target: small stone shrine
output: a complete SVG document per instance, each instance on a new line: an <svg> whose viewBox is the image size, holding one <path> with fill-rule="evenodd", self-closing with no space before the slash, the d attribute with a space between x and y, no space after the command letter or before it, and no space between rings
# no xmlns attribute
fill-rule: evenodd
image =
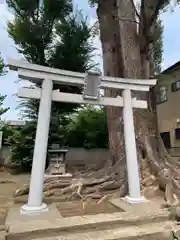
<svg viewBox="0 0 180 240"><path fill-rule="evenodd" d="M49 175L59 175L64 176L62 175L67 175L66 170L65 157L68 150L67 148L60 148L59 144L53 144L51 148L48 150L49 160L49 166L46 172Z"/></svg>

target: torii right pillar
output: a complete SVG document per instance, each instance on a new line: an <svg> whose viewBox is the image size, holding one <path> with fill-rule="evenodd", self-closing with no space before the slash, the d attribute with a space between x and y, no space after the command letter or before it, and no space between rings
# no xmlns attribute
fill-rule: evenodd
<svg viewBox="0 0 180 240"><path fill-rule="evenodd" d="M135 133L133 117L133 110L132 101L131 90L129 89L125 89L122 94L123 98L124 105L123 112L124 129L125 149L126 154L127 174L128 178L129 196L126 196L125 199L128 203L133 203L131 204L146 202L147 200L141 196L140 187L140 176L139 171L137 154L136 145Z"/></svg>

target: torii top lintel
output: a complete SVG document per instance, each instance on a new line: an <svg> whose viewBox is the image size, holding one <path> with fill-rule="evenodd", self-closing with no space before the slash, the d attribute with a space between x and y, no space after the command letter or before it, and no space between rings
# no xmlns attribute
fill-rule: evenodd
<svg viewBox="0 0 180 240"><path fill-rule="evenodd" d="M9 67L11 70L18 71L18 75L21 79L28 80L29 80L35 83L41 83L44 79L48 79L53 80L54 83L59 84L77 86L83 86L84 84L84 79L86 78L87 74L88 73L82 73L63 70L52 68L34 64L28 63L27 61L17 60L13 59L9 60ZM149 87L156 85L156 79L129 79L113 77L106 76L102 76L101 78L101 82L100 87L102 89L106 88L117 89L128 89L136 91L149 91Z"/></svg>

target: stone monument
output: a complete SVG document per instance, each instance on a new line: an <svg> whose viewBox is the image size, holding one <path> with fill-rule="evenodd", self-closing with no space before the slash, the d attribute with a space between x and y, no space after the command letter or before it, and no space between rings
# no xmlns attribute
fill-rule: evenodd
<svg viewBox="0 0 180 240"><path fill-rule="evenodd" d="M68 151L68 148L60 148L59 144L52 144L52 147L48 150L49 160L49 166L47 170L46 171L45 177L50 177L54 176L54 177L58 176L65 177L71 177L72 175L66 172L66 167L65 158Z"/></svg>

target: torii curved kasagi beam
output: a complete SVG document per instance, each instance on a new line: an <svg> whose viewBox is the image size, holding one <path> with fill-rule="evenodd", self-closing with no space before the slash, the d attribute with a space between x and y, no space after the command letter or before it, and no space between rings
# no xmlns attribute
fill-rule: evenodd
<svg viewBox="0 0 180 240"><path fill-rule="evenodd" d="M147 102L131 97L131 91L149 91L150 87L156 85L156 79L146 79L142 80L132 79L127 79L94 75L87 75L87 73L81 73L62 70L31 64L25 61L9 60L9 67L10 69L18 72L19 77L25 80L29 80L35 83L42 84L42 88L21 88L18 93L18 96L22 98L29 98L40 99L39 113L38 118L36 136L34 150L33 162L28 203L21 208L21 213L26 214L34 212L48 211L47 206L42 202L43 198L43 186L44 180L45 162L47 151L48 136L51 111L51 103L52 101L73 103L123 107L124 130L127 167L129 191L129 195L124 199L130 203L140 203L146 200L141 197L140 188L140 183L138 165L136 147L134 126L133 119L133 108L147 108ZM61 85L84 86L84 95L78 94L63 93L53 89L53 83ZM99 90L106 88L123 90L122 95L115 98L111 97L100 97ZM90 95L86 95L89 91Z"/></svg>

